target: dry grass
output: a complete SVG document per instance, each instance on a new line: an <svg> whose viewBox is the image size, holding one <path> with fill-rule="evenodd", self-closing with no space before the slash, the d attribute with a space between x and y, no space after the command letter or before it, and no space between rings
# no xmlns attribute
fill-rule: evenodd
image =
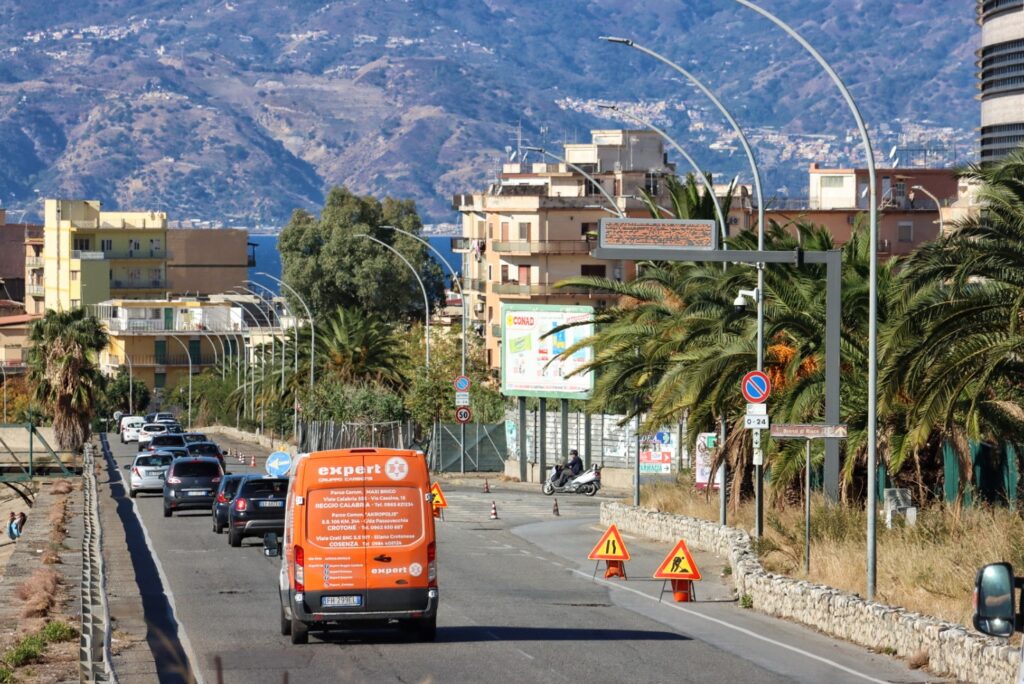
<svg viewBox="0 0 1024 684"><path fill-rule="evenodd" d="M73 491L74 487L71 481L67 480L59 480L52 485L51 490L52 494L67 494Z"/></svg>
<svg viewBox="0 0 1024 684"><path fill-rule="evenodd" d="M895 526L889 531L880 518L878 528L876 599L885 603L962 624L970 624L973 583L976 569L989 562L1008 561L1016 567L1024 567L1024 518L1009 509L987 507L965 508L939 505L919 512L916 527ZM765 537L754 545L767 569L796 578L805 579L863 595L866 585L866 516L864 510L826 505L820 497L812 497L810 575L803 573L804 516L802 503L765 510ZM709 499L686 484L657 484L644 487L641 501L645 507L715 521L719 518L717 493ZM753 502L745 502L737 508L730 506L728 524L752 531L755 513Z"/></svg>
<svg viewBox="0 0 1024 684"><path fill-rule="evenodd" d="M21 617L26 619L46 617L56 603L60 584L60 575L55 571L48 568L40 568L26 581L17 587L16 596L23 601Z"/></svg>

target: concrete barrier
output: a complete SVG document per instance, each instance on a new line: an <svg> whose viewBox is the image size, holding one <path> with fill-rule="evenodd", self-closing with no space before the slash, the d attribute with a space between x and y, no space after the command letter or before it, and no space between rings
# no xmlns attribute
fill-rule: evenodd
<svg viewBox="0 0 1024 684"><path fill-rule="evenodd" d="M659 541L673 542L684 538L688 544L729 560L739 595L749 597L755 610L812 627L824 633L879 651L917 660L927 654L927 669L939 675L955 677L959 681L989 684L1015 682L1020 653L1004 641L981 635L962 626L865 599L836 589L767 572L753 551L749 535L744 531L708 521L644 509L606 501L601 508L601 525L616 524L620 530Z"/></svg>

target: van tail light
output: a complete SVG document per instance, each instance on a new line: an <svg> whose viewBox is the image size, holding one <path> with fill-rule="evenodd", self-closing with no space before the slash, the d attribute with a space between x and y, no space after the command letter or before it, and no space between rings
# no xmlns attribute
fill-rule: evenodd
<svg viewBox="0 0 1024 684"><path fill-rule="evenodd" d="M294 590L297 592L304 592L304 552L302 546L296 545L294 548Z"/></svg>
<svg viewBox="0 0 1024 684"><path fill-rule="evenodd" d="M173 476L168 478L166 480L168 484L181 484L181 479Z"/></svg>
<svg viewBox="0 0 1024 684"><path fill-rule="evenodd" d="M236 499L234 505L234 509L239 512L243 512L247 510L248 504L247 499L239 497L241 498Z"/></svg>
<svg viewBox="0 0 1024 684"><path fill-rule="evenodd" d="M428 587L437 587L436 547L436 542L429 542L427 549L428 573Z"/></svg>

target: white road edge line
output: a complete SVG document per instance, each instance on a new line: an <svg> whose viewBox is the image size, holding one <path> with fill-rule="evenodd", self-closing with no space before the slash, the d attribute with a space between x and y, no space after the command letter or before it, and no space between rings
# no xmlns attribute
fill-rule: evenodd
<svg viewBox="0 0 1024 684"><path fill-rule="evenodd" d="M526 652L520 649L516 648L517 649L514 649L527 658L534 661L534 657Z"/></svg>
<svg viewBox="0 0 1024 684"><path fill-rule="evenodd" d="M719 625L773 645L793 652L828 665L834 668L876 684L892 684L888 681L875 678L824 657L767 637L750 630L733 625L727 622L680 606L673 603L662 603L662 605L678 610L692 616L715 623ZM633 588L594 577L576 569L572 569L572 572L586 579L606 586L610 588L630 592L658 603L657 598Z"/></svg>
<svg viewBox="0 0 1024 684"><path fill-rule="evenodd" d="M146 544L156 568L171 610L171 615L178 628L180 641L191 666L193 676L196 684L205 684L199 661L188 637L183 623L179 618L176 611L175 599L168 580L157 554L143 519L138 508L136 499L129 498L134 512L141 526ZM118 469L114 467L119 476L126 495L129 486ZM110 455L113 459L112 449Z"/></svg>

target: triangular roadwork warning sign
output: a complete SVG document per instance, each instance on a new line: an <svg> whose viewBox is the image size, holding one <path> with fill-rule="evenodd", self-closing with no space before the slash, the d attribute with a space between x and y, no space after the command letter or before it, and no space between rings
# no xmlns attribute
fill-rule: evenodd
<svg viewBox="0 0 1024 684"><path fill-rule="evenodd" d="M591 560L610 560L625 561L630 560L630 556L616 525L612 524L603 535L588 557Z"/></svg>
<svg viewBox="0 0 1024 684"><path fill-rule="evenodd" d="M676 546L668 555L653 576L655 579L678 580L701 580L701 575L688 549L684 540L680 540Z"/></svg>
<svg viewBox="0 0 1024 684"><path fill-rule="evenodd" d="M430 489L432 495L431 502L434 508L444 508L448 507L446 499L438 483L432 483L431 490Z"/></svg>

